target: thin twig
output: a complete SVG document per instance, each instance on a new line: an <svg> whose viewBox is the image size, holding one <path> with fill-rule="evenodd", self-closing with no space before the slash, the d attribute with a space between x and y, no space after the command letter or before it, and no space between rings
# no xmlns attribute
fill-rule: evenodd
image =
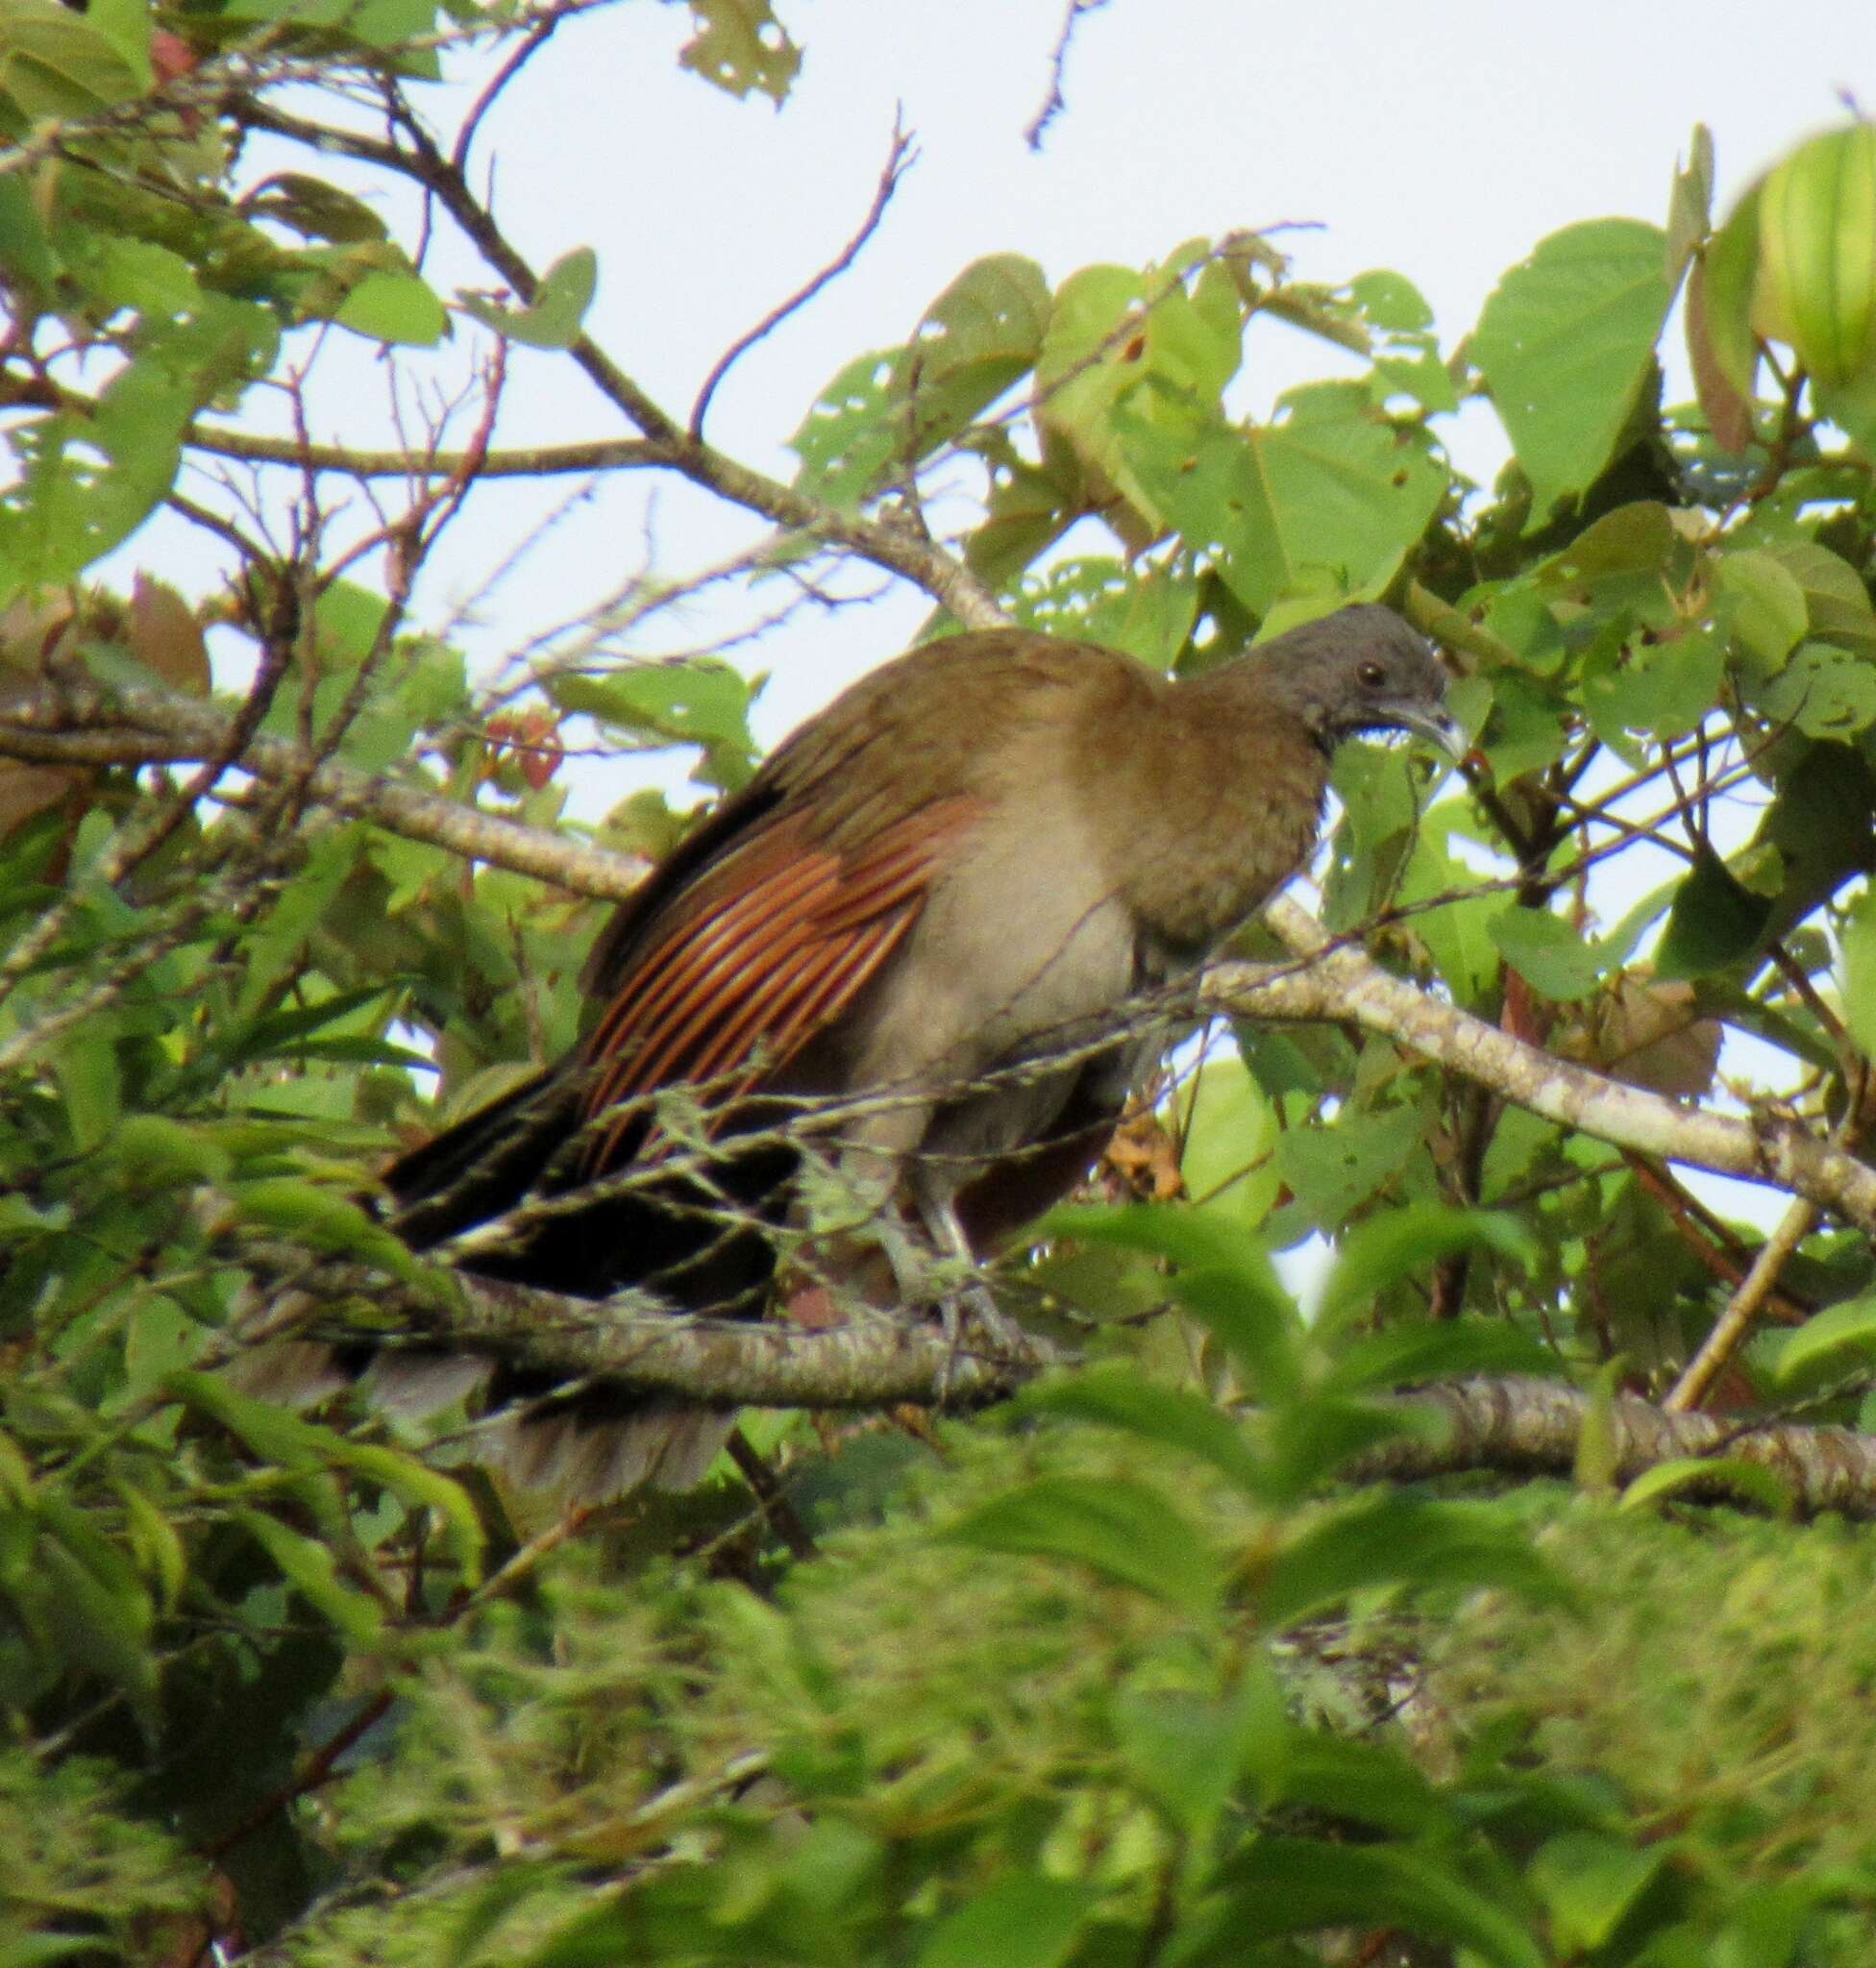
<svg viewBox="0 0 1876 1968"><path fill-rule="evenodd" d="M297 1799L329 1781L339 1759L386 1715L395 1697L389 1686L381 1688L304 1763L296 1773L245 1814L234 1826L200 1849L201 1857L213 1863L246 1840Z"/></svg>
<svg viewBox="0 0 1876 1968"><path fill-rule="evenodd" d="M807 1526L794 1507L772 1469L739 1427L732 1430L725 1446L755 1496L763 1518L781 1538L797 1561L804 1562L817 1556L818 1545Z"/></svg>
<svg viewBox="0 0 1876 1968"><path fill-rule="evenodd" d="M1049 88L1044 103L1024 133L1028 148L1039 153L1049 125L1067 108L1063 85L1067 57L1078 21L1082 15L1098 11L1106 4L1106 0L1069 0L1060 31L1050 56L1049 67Z"/></svg>
<svg viewBox="0 0 1876 1968"><path fill-rule="evenodd" d="M916 160L917 154L897 111L886 161L880 172L867 215L837 257L737 340L717 360L700 389L688 420L687 433L691 444L702 445L707 409L719 385L739 358L809 303L853 263L879 227L889 204L903 175Z"/></svg>
<svg viewBox="0 0 1876 1968"><path fill-rule="evenodd" d="M1689 1413L1697 1408L1710 1387L1742 1341L1773 1289L1782 1267L1815 1225L1819 1212L1809 1198L1798 1198L1790 1205L1759 1251L1745 1278L1662 1405L1667 1413Z"/></svg>

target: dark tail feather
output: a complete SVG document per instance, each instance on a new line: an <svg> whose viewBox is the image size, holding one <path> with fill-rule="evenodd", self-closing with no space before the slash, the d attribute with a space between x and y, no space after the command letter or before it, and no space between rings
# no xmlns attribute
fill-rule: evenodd
<svg viewBox="0 0 1876 1968"><path fill-rule="evenodd" d="M562 1085L562 1070L552 1067L455 1123L392 1165L383 1179L399 1205L393 1227L415 1249L423 1249L514 1207L540 1181L556 1150L576 1123L575 1105Z"/></svg>
<svg viewBox="0 0 1876 1968"><path fill-rule="evenodd" d="M498 1465L521 1487L550 1489L571 1503L602 1503L647 1483L672 1490L695 1487L733 1425L733 1414L597 1384L559 1393L551 1378L439 1343L393 1348L286 1340L257 1348L235 1370L241 1386L260 1397L308 1407L355 1386L375 1404L416 1420L466 1399L491 1411L473 1428L477 1459ZM782 1144L725 1154L704 1182L682 1176L649 1179L643 1188L543 1218L502 1246L476 1251L465 1269L572 1296L598 1299L633 1286L654 1292L676 1312L760 1317L777 1263L769 1227L778 1221L798 1156ZM580 1125L579 1106L563 1068L549 1068L400 1159L383 1177L397 1206L388 1225L415 1250L429 1249L536 1198L568 1193L582 1185L579 1155L564 1152Z"/></svg>

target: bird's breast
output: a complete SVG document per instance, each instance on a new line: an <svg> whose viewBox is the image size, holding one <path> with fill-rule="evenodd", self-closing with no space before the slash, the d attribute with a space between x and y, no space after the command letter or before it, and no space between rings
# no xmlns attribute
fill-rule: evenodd
<svg viewBox="0 0 1876 1968"><path fill-rule="evenodd" d="M1165 777L1157 801L1137 803L1132 836L1116 841L1113 849L1124 895L1143 931L1174 968L1191 968L1262 905L1308 861L1320 833L1326 787L1325 761L1301 733L1256 733L1261 742L1240 750L1199 744Z"/></svg>

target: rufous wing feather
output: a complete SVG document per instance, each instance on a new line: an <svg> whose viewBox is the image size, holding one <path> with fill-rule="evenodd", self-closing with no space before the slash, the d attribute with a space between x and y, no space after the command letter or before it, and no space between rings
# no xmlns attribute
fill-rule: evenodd
<svg viewBox="0 0 1876 1968"><path fill-rule="evenodd" d="M586 1043L581 1119L588 1123L674 1084L695 1084L708 1103L753 1091L848 1010L910 932L946 853L976 814L977 801L956 797L901 816L856 849L812 843L800 816L785 814L753 832L671 902L637 950ZM625 1115L593 1135L580 1166L589 1180L612 1168L629 1139L635 1161L656 1158Z"/></svg>

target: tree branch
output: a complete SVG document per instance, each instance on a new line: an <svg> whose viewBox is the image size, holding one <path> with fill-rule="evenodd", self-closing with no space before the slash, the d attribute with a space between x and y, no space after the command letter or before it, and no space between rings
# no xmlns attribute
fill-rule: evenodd
<svg viewBox="0 0 1876 1968"><path fill-rule="evenodd" d="M901 1404L968 1409L1007 1399L1048 1367L1074 1365L1072 1358L1030 1335L1020 1353L955 1349L939 1329L884 1316L811 1331L780 1322L737 1321L629 1312L512 1284L458 1274L463 1303L446 1316L451 1344L468 1341L515 1364L710 1405L876 1410ZM1354 1482L1411 1481L1468 1471L1569 1475L1585 1430L1602 1403L1565 1383L1509 1376L1424 1387L1383 1397L1381 1404L1421 1425L1345 1464L1341 1475ZM1622 1484L1662 1464L1691 1458L1727 1458L1771 1471L1789 1487L1797 1511L1876 1517L1876 1438L1840 1428L1674 1414L1630 1396L1617 1396L1601 1413L1611 1442L1613 1479ZM1708 1501L1730 1494L1724 1471L1683 1493ZM356 1284L354 1267L330 1267L322 1284L340 1292ZM308 1337L357 1340L356 1333L324 1334L315 1324ZM439 1316L412 1299L420 1323ZM373 1278L374 1297L383 1303L383 1281ZM375 1330L373 1344L397 1343ZM426 1344L420 1329L404 1343Z"/></svg>
<svg viewBox="0 0 1876 1968"><path fill-rule="evenodd" d="M1388 1405L1405 1415L1435 1418L1442 1426L1438 1436L1406 1436L1360 1456L1342 1472L1354 1481L1407 1481L1487 1468L1513 1474L1567 1474L1573 1469L1584 1428L1598 1405L1595 1397L1563 1384L1515 1376L1429 1387L1388 1397ZM1613 1477L1621 1484L1661 1464L1688 1458L1725 1457L1769 1470L1790 1487L1794 1507L1805 1515L1832 1510L1858 1518L1876 1517L1876 1438L1835 1427L1776 1423L1748 1424L1702 1414L1669 1414L1641 1399L1619 1395L1607 1405L1606 1421L1613 1446ZM1708 1488L1695 1488L1690 1494L1707 1499L1727 1493L1723 1474Z"/></svg>
<svg viewBox="0 0 1876 1968"><path fill-rule="evenodd" d="M401 1343L419 1348L433 1342L428 1333L443 1329L453 1348L469 1346L516 1365L721 1408L746 1406L868 1411L902 1404L968 1408L1006 1398L1048 1365L1068 1364L1068 1356L1032 1336L1022 1350L996 1353L952 1341L934 1324L914 1324L884 1315L857 1322L810 1330L781 1320L749 1321L636 1311L458 1272L462 1302L440 1316L430 1301L405 1297L412 1321ZM297 1288L322 1296L359 1288L354 1267L333 1267ZM343 1344L360 1340L357 1330L320 1327L317 1323L295 1327L292 1336ZM398 1292L374 1276L366 1287L380 1306ZM394 1351L399 1338L375 1330L368 1336L374 1347Z"/></svg>
<svg viewBox="0 0 1876 1968"><path fill-rule="evenodd" d="M1712 1385L1744 1340L1775 1287L1780 1270L1815 1225L1817 1207L1805 1197L1792 1201L1756 1256L1750 1269L1664 1402L1666 1411L1680 1413L1697 1409Z"/></svg>
<svg viewBox="0 0 1876 1968"><path fill-rule="evenodd" d="M606 899L622 899L643 879L647 864L638 858L571 841L331 761L309 768L301 750L277 738L255 737L233 763L259 779L280 784L305 778L304 798L333 812L380 825L386 831ZM200 761L220 758L233 726L227 714L214 707L159 690L131 687L110 693L46 689L0 706L0 755L34 762L109 766Z"/></svg>
<svg viewBox="0 0 1876 1968"><path fill-rule="evenodd" d="M1322 928L1295 902L1280 897L1266 912L1281 939L1305 961L1296 970L1273 974L1265 966L1218 965L1206 975L1204 996L1215 1011L1264 1018L1352 1021L1552 1121L1623 1147L1770 1185L1800 1195L1864 1228L1876 1228L1876 1168L1790 1124L1721 1115L1628 1085L1543 1052L1389 974L1357 949L1332 946Z"/></svg>
<svg viewBox="0 0 1876 1968"><path fill-rule="evenodd" d="M568 476L625 469L681 469L686 446L638 437L494 450L479 455L467 451L358 449L347 445L309 443L294 437L275 437L194 420L184 427L179 441L191 450L250 463L270 464L304 472L339 474L352 479L453 480L473 469L475 479ZM0 409L45 409L90 420L99 408L96 399L56 384L43 377L0 372Z"/></svg>

